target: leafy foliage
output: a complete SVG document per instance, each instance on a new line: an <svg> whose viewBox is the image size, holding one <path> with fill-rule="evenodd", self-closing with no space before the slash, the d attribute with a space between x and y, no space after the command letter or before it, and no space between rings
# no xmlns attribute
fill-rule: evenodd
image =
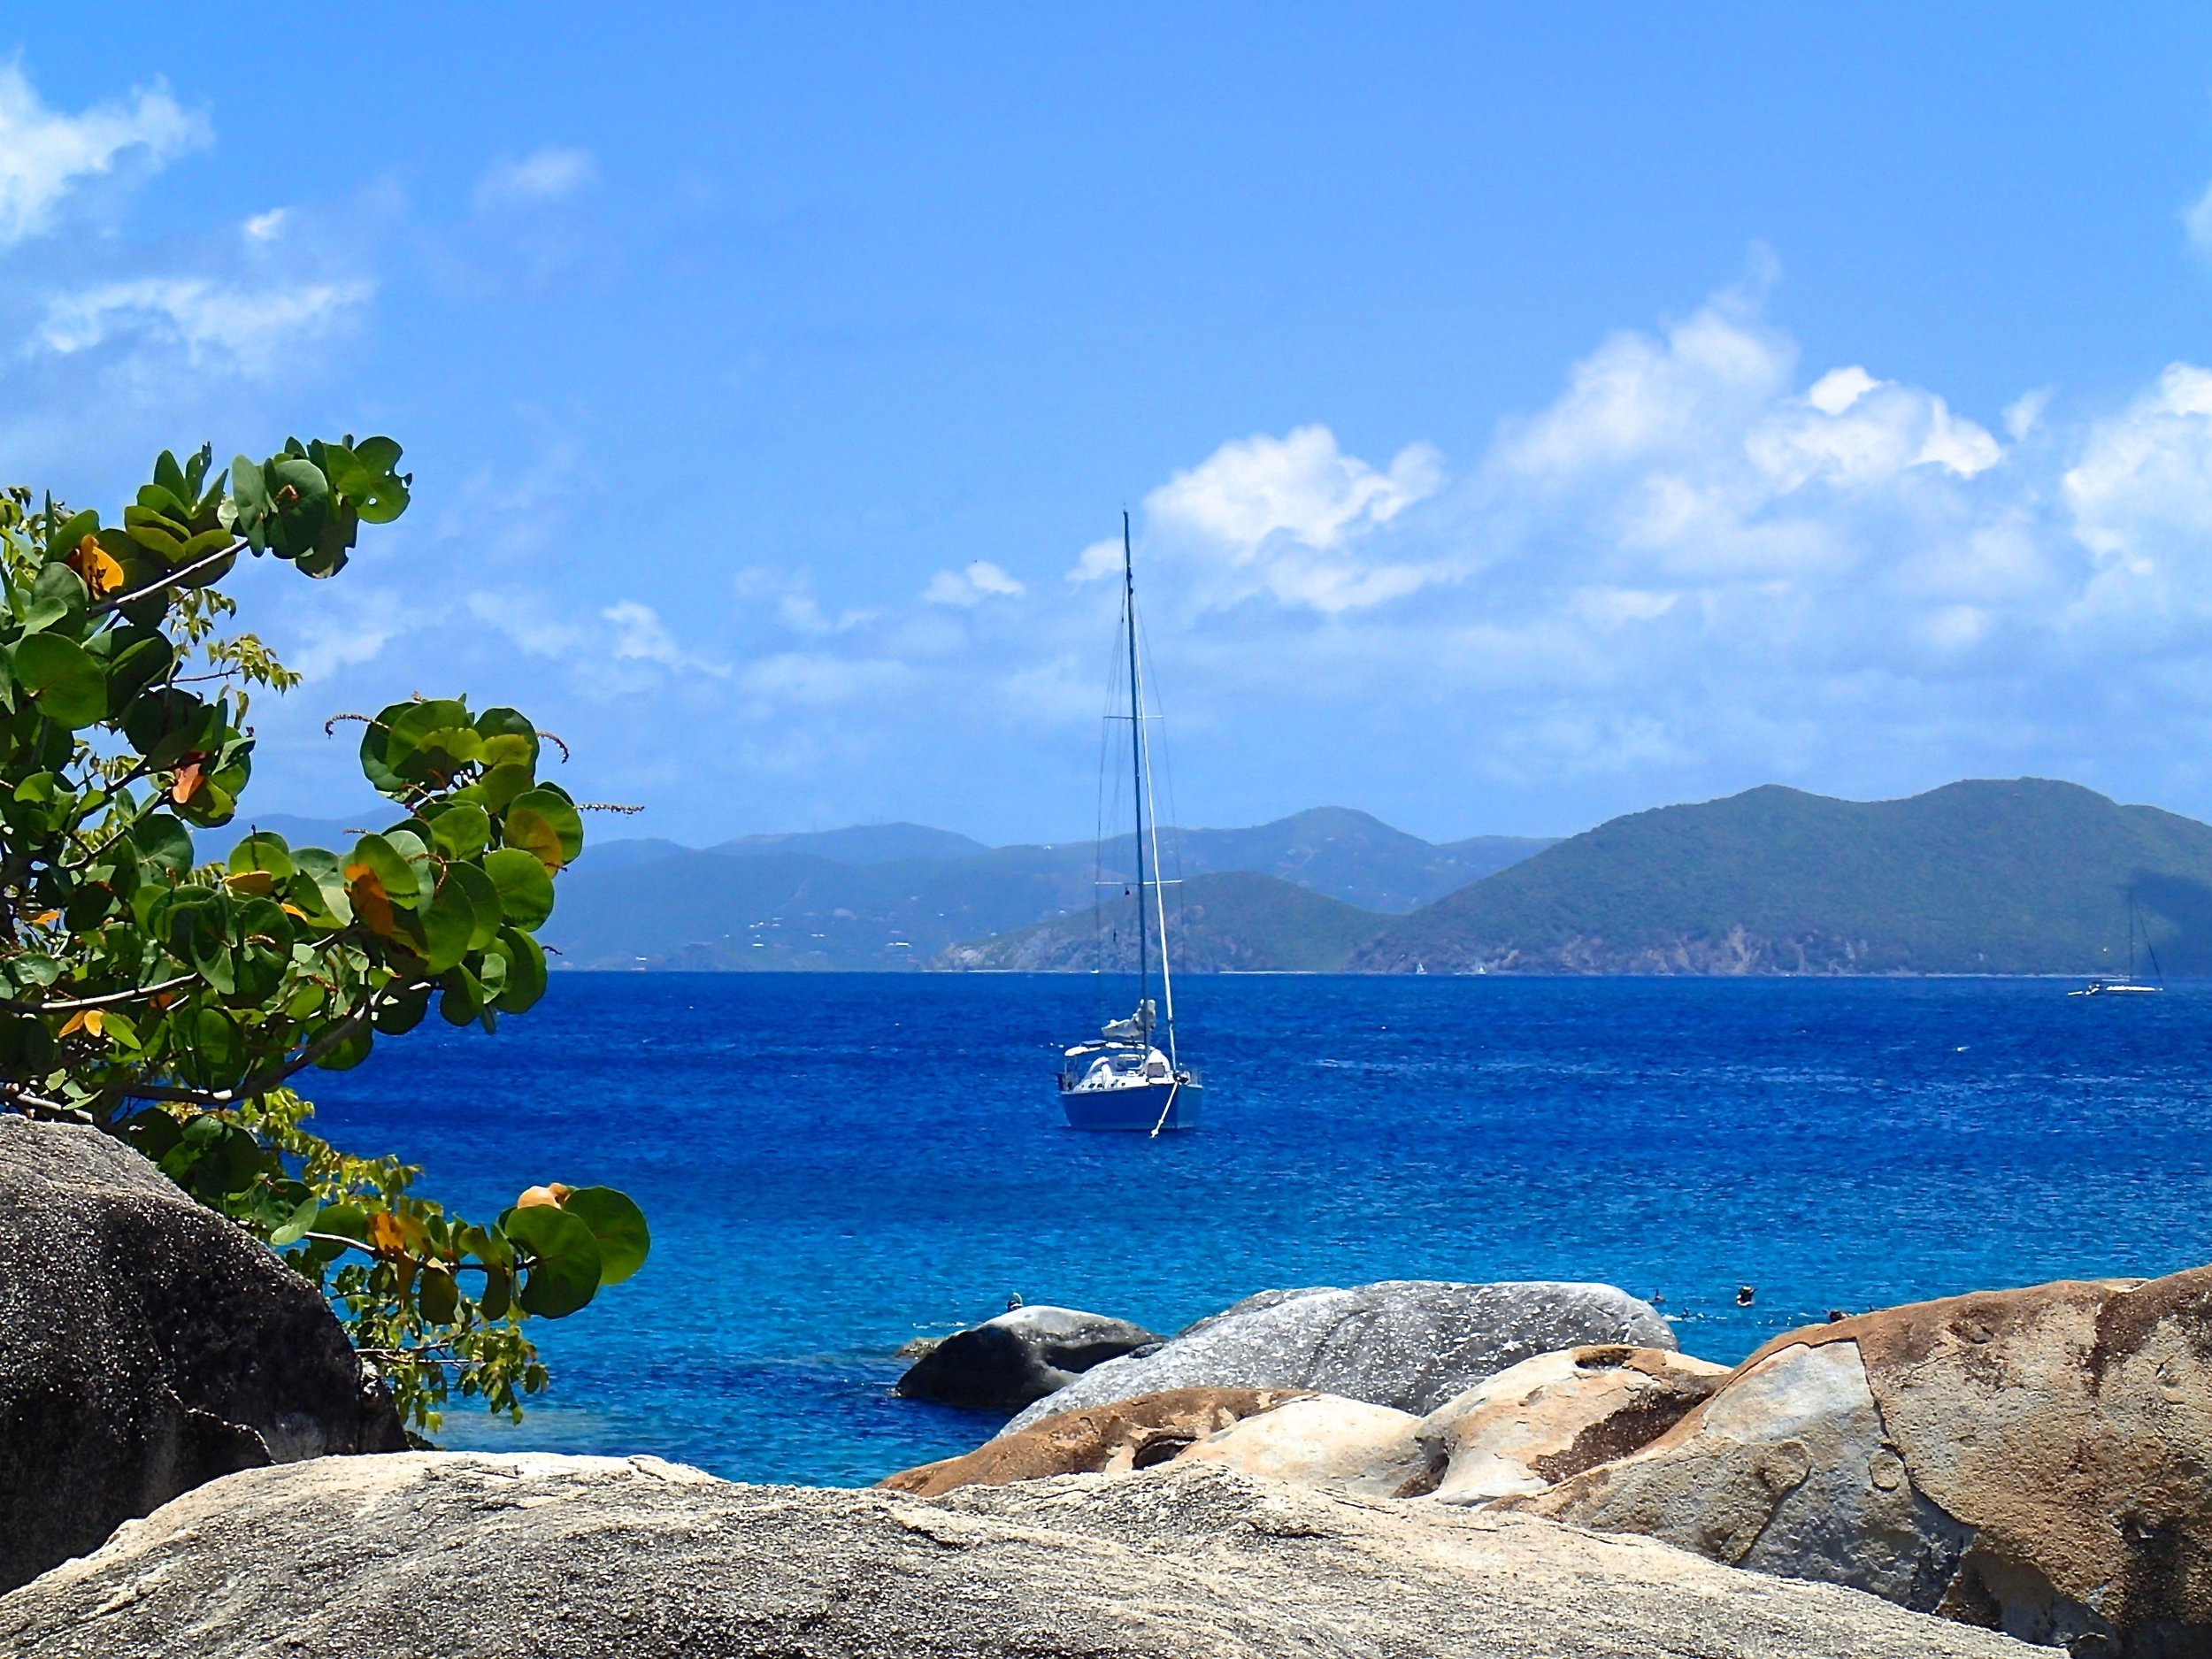
<svg viewBox="0 0 2212 1659"><path fill-rule="evenodd" d="M410 500L398 444L381 437L301 444L214 472L207 448L181 463L165 452L117 526L15 488L0 508L0 1109L97 1125L133 1143L197 1197L249 1226L326 1290L416 1426L431 1429L454 1390L511 1414L546 1380L524 1322L573 1313L643 1263L649 1234L635 1204L611 1188L535 1186L494 1221L470 1223L412 1194L413 1167L341 1153L303 1126L312 1110L290 1085L307 1068L346 1069L428 1016L489 1031L542 996L547 959L534 934L553 909L553 878L581 851L582 820L568 794L539 774L540 734L518 710L418 697L365 721L359 760L371 784L394 804L392 821L333 851L249 833L221 864L195 866L191 830L229 823L250 779L254 738L244 719L252 687L286 690L297 680L254 635L218 633L236 608L219 586L242 553L275 557L319 579L342 570L363 526L390 523Z"/></svg>

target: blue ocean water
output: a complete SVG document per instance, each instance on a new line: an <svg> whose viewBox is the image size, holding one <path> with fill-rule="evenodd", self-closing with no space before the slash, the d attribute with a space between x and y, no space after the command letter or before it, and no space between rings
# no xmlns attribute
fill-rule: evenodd
<svg viewBox="0 0 2212 1659"><path fill-rule="evenodd" d="M1599 1279L1663 1301L1686 1349L1732 1362L1774 1332L1845 1310L2064 1276L2152 1275L2212 1258L2212 987L2183 984L2155 998L2068 998L2056 981L1220 977L1178 986L1185 1051L1208 1081L1205 1128L1162 1141L1077 1134L1062 1127L1050 1076L1057 1049L1108 1015L1097 981L1061 976L570 975L494 1037L429 1025L348 1074L314 1076L325 1132L357 1151L400 1150L425 1165L424 1191L488 1212L541 1179L623 1186L648 1209L656 1239L647 1270L571 1320L541 1327L557 1384L518 1431L456 1410L445 1444L662 1454L737 1479L854 1485L976 1444L997 1420L892 1398L898 1345L999 1312L1010 1293L1126 1316L1166 1332L1262 1287L1402 1278Z"/></svg>

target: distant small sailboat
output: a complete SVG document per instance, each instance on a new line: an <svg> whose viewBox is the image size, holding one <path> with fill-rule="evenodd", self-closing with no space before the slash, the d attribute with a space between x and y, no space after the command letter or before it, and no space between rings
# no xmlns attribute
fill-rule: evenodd
<svg viewBox="0 0 2212 1659"><path fill-rule="evenodd" d="M2163 990L2162 972L2149 940L2147 927L2141 930L2143 946L2160 983L2141 983L2135 979L2137 935L2139 931L2137 905L2131 892L2129 902L2129 972L2124 978L2093 979L2086 986L2068 993L2070 996L2155 994Z"/></svg>
<svg viewBox="0 0 2212 1659"><path fill-rule="evenodd" d="M1127 642L1130 693L1131 760L1135 811L1136 1003L1130 1017L1105 1024L1099 1037L1065 1048L1056 1082L1068 1126L1087 1130L1141 1132L1153 1135L1196 1126L1202 1098L1201 1082L1178 1057L1165 909L1159 876L1156 817L1153 806L1141 672L1129 522L1124 512L1125 580L1122 622ZM1161 1000L1156 1004L1150 994L1150 941L1156 929Z"/></svg>

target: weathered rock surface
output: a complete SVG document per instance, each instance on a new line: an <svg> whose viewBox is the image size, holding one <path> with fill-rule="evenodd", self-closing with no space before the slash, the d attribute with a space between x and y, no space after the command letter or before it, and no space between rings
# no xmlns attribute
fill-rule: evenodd
<svg viewBox="0 0 2212 1659"><path fill-rule="evenodd" d="M1475 1503L1511 1494L1535 1493L1595 1465L1634 1452L1671 1427L1694 1406L1713 1394L1730 1368L1668 1350L1601 1345L1538 1356L1500 1372L1439 1408L1419 1422L1417 1437L1440 1474L1433 1494L1444 1502Z"/></svg>
<svg viewBox="0 0 2212 1659"><path fill-rule="evenodd" d="M883 1488L932 1497L969 1485L994 1486L1077 1473L1122 1473L1165 1463L1197 1442L1247 1418L1306 1397L1290 1391L1194 1388L1169 1391L1044 1418L1019 1432L993 1439L969 1454L900 1471L877 1484Z"/></svg>
<svg viewBox="0 0 2212 1659"><path fill-rule="evenodd" d="M886 1493L729 1486L657 1461L406 1453L248 1471L185 1495L103 1547L0 1600L0 1648L16 1659L244 1659L276 1652L312 1659L368 1654L646 1659L724 1654L1070 1659L1421 1655L1523 1659L2034 1659L2036 1649L1831 1586L1760 1579L1641 1539L1599 1537L1527 1517L1433 1506L1363 1504L1209 1468L1176 1465L1120 1481L1069 1479L960 1492L933 1502Z"/></svg>
<svg viewBox="0 0 2212 1659"><path fill-rule="evenodd" d="M1861 1586L1899 1602L2088 1654L2162 1655L2212 1652L2212 1267L2140 1284L2066 1282L1890 1309L1782 1336L1744 1363L1711 1400L1642 1451L1510 1505L1597 1528L1648 1533L1733 1564Z"/></svg>
<svg viewBox="0 0 2212 1659"><path fill-rule="evenodd" d="M1417 1433L1423 1419L1406 1412L1333 1395L1317 1395L1293 1400L1268 1412L1246 1418L1191 1446L1178 1460L1188 1463L1217 1463L1263 1479L1370 1498L1400 1498L1425 1493L1435 1483L1430 1460Z"/></svg>
<svg viewBox="0 0 2212 1659"><path fill-rule="evenodd" d="M1160 1344L1162 1337L1130 1322L1084 1311L1041 1304L1011 1310L977 1326L956 1333L934 1345L899 1379L895 1391L901 1395L958 1407L1014 1412L1065 1386L1100 1363Z"/></svg>
<svg viewBox="0 0 2212 1659"><path fill-rule="evenodd" d="M125 1518L146 1514L186 1489L234 1471L328 1453L393 1450L406 1443L393 1408L314 1289L233 1224L195 1203L137 1154L90 1127L45 1125L0 1113L0 1590L20 1584L58 1562L94 1548Z"/></svg>
<svg viewBox="0 0 2212 1659"><path fill-rule="evenodd" d="M1107 1361L1012 1419L1007 1432L1019 1431L1042 1417L1167 1389L1197 1386L1297 1389L1333 1394L1423 1415L1487 1377L1535 1354L1595 1343L1675 1348L1671 1329L1651 1306L1609 1286L1546 1282L1484 1284L1399 1279L1357 1287L1264 1292L1188 1328L1152 1354Z"/></svg>

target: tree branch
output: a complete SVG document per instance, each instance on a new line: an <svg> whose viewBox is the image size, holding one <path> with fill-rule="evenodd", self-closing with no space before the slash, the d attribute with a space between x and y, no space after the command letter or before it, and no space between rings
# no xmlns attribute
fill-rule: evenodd
<svg viewBox="0 0 2212 1659"><path fill-rule="evenodd" d="M88 608L85 613L88 618L106 614L181 583L185 578L214 565L244 549L247 544L242 540L221 550L209 555L167 573L158 580L127 593L116 595Z"/></svg>

